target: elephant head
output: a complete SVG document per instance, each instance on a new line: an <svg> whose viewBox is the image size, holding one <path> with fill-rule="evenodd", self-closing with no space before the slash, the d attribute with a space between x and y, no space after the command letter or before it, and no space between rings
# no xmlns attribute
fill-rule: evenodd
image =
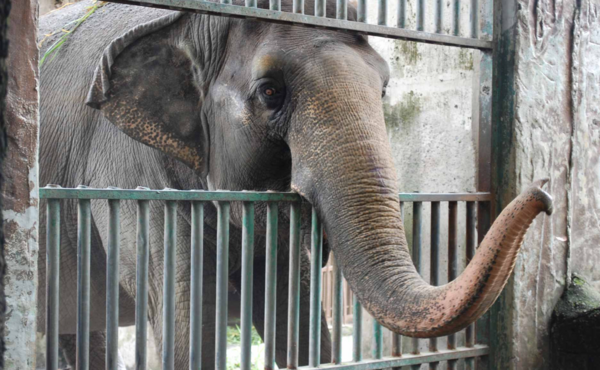
<svg viewBox="0 0 600 370"><path fill-rule="evenodd" d="M88 97L88 104L101 110L110 121L131 137L181 160L197 172L210 189L296 191L316 208L323 222L328 241L347 280L362 304L379 322L394 332L413 337L429 337L450 334L471 324L488 309L498 296L511 273L526 230L538 213L551 211L551 198L535 183L505 209L494 224L466 270L454 281L438 287L428 285L417 273L411 260L400 216L397 178L385 127L381 100L389 77L387 64L369 45L364 36L325 30L193 14L175 13L137 27L113 42L104 52ZM328 17L334 17L335 1L329 0ZM284 1L283 10L291 11L291 1ZM349 8L349 19L355 19L355 11ZM312 5L307 4L306 13L313 14Z"/></svg>

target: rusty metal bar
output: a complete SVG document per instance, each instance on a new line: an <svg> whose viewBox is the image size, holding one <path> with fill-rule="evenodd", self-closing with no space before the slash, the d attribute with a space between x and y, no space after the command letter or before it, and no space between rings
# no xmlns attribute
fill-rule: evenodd
<svg viewBox="0 0 600 370"><path fill-rule="evenodd" d="M163 335L162 358L162 366L163 370L174 370L175 338L175 283L177 232L177 202L173 201L166 201L164 207L164 261L163 284Z"/></svg>
<svg viewBox="0 0 600 370"><path fill-rule="evenodd" d="M466 205L466 264L468 265L474 256L476 248L476 239L475 241L476 232L475 202L467 202ZM465 335L466 347L474 347L474 337L475 323L466 328ZM465 367L470 370L474 369L474 358L465 358Z"/></svg>
<svg viewBox="0 0 600 370"><path fill-rule="evenodd" d="M278 225L278 204L274 202L267 203L267 224L266 259L265 304L265 328L264 332L265 352L265 360L264 364L266 369L275 369L276 323L276 308L277 264L277 247Z"/></svg>
<svg viewBox="0 0 600 370"><path fill-rule="evenodd" d="M227 370L226 360L227 352L227 331L228 309L229 266L229 244L230 202L219 202L217 205L218 220L217 227L217 270L216 293L216 339L215 348L216 352L215 361L215 370Z"/></svg>
<svg viewBox="0 0 600 370"><path fill-rule="evenodd" d="M322 274L322 258L323 232L321 223L318 217L317 210L313 206L312 210L311 231L311 265L310 288L310 312L309 335L309 366L314 367L318 367L320 363L321 335L321 294L322 286L321 282Z"/></svg>
<svg viewBox="0 0 600 370"><path fill-rule="evenodd" d="M333 281L333 300L332 304L333 308L332 319L333 323L332 342L332 362L335 364L340 364L342 359L342 316L343 303L342 280L342 274L335 257L332 253Z"/></svg>
<svg viewBox="0 0 600 370"><path fill-rule="evenodd" d="M147 333L148 311L148 278L149 256L149 200L139 200L137 203L137 219L136 252L137 256L136 269L136 291L135 314L135 327L136 337L135 341L136 351L135 369L146 369L147 363Z"/></svg>
<svg viewBox="0 0 600 370"><path fill-rule="evenodd" d="M240 366L242 370L251 370L252 366L251 354L252 344L252 290L254 271L254 202L243 202L242 239L242 280L241 303L241 361Z"/></svg>

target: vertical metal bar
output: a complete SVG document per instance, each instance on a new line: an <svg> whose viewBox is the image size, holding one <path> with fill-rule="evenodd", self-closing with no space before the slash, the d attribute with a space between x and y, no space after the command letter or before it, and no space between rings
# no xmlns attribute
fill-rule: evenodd
<svg viewBox="0 0 600 370"><path fill-rule="evenodd" d="M460 0L453 0L453 24L452 22L453 28L453 35L456 36L460 36L460 9L461 3L460 5ZM474 1L478 1L476 0L471 0Z"/></svg>
<svg viewBox="0 0 600 370"><path fill-rule="evenodd" d="M397 13L397 27L400 28L405 28L406 24L406 1L408 0L398 0Z"/></svg>
<svg viewBox="0 0 600 370"><path fill-rule="evenodd" d="M266 275L265 290L266 294L265 301L265 341L265 369L275 369L275 363L276 302L277 266L277 246L278 224L278 203L267 203L267 214L266 267Z"/></svg>
<svg viewBox="0 0 600 370"><path fill-rule="evenodd" d="M230 202L218 202L217 207L218 218L217 229L217 270L216 293L216 343L215 370L226 370L227 341L227 337L226 333L227 329L228 307L229 265L229 226L230 206Z"/></svg>
<svg viewBox="0 0 600 370"><path fill-rule="evenodd" d="M476 232L475 225L476 221L475 216L475 202L469 202L466 203L466 264L468 265L473 257L475 252L476 244L475 238ZM465 337L466 347L473 347L474 343L474 331L475 323L466 328ZM464 360L466 369L470 370L474 369L474 358L468 358Z"/></svg>
<svg viewBox="0 0 600 370"><path fill-rule="evenodd" d="M431 202L431 230L430 267L430 284L437 286L439 285L439 265L440 243L440 202ZM432 338L429 342L429 348L430 352L438 352L437 343L437 338ZM430 365L430 369L437 369L439 364L438 362L432 362Z"/></svg>
<svg viewBox="0 0 600 370"><path fill-rule="evenodd" d="M392 356L397 357L401 357L402 355L402 336L399 334L394 333L392 339ZM402 223L404 224L405 220L405 207L404 202L400 201L400 210ZM398 370L401 368L394 368L394 370ZM402 2L405 0L401 0Z"/></svg>
<svg viewBox="0 0 600 370"><path fill-rule="evenodd" d="M366 0L358 0L357 11L357 20L358 22L367 23L367 4Z"/></svg>
<svg viewBox="0 0 600 370"><path fill-rule="evenodd" d="M297 369L298 365L299 318L300 284L300 203L292 203L290 209L290 258L289 279L288 318L287 369Z"/></svg>
<svg viewBox="0 0 600 370"><path fill-rule="evenodd" d="M373 317L373 352L372 354L374 359L381 359L383 356L383 339L382 328L380 324Z"/></svg>
<svg viewBox="0 0 600 370"><path fill-rule="evenodd" d="M87 370L89 367L89 338L90 328L89 324L90 306L90 256L91 230L91 220L90 199L79 199L78 204L77 263L77 335L76 366L76 370ZM77 188L86 188L86 186L81 185Z"/></svg>
<svg viewBox="0 0 600 370"><path fill-rule="evenodd" d="M417 23L416 27L417 31L424 31L424 27L425 9L425 0L417 0Z"/></svg>
<svg viewBox="0 0 600 370"><path fill-rule="evenodd" d="M145 200L141 200L137 202L137 246L136 289L135 316L136 340L135 339L136 353L136 361L135 368L138 370L145 370L147 365L147 349L146 345L147 341L148 299L148 277L149 255L149 201ZM139 187L137 189L147 189Z"/></svg>
<svg viewBox="0 0 600 370"><path fill-rule="evenodd" d="M378 25L386 26L387 24L387 18L388 4L387 0L378 0Z"/></svg>
<svg viewBox="0 0 600 370"><path fill-rule="evenodd" d="M254 253L254 203L250 202L243 202L242 239L242 281L241 304L241 370L251 370L252 363L251 359L252 337L252 289L253 275Z"/></svg>
<svg viewBox="0 0 600 370"><path fill-rule="evenodd" d="M281 11L281 0L270 0L270 10L279 11Z"/></svg>
<svg viewBox="0 0 600 370"><path fill-rule="evenodd" d="M458 205L456 201L451 201L449 204L449 213L448 244L448 282L453 281L457 276L458 269L457 246L458 242L457 233L457 211ZM447 344L447 348L451 350L456 349L456 338L455 334L448 335ZM448 360L448 369L455 369L457 362L456 360Z"/></svg>
<svg viewBox="0 0 600 370"><path fill-rule="evenodd" d="M337 0L336 3L336 18L342 20L347 20L347 0Z"/></svg>
<svg viewBox="0 0 600 370"><path fill-rule="evenodd" d="M248 7L256 8L257 7L257 3L256 0L245 0L245 6Z"/></svg>
<svg viewBox="0 0 600 370"><path fill-rule="evenodd" d="M304 13L304 0L293 0L293 13L305 14Z"/></svg>
<svg viewBox="0 0 600 370"><path fill-rule="evenodd" d="M324 0L315 0L315 16L320 17L325 17L326 13L326 1Z"/></svg>
<svg viewBox="0 0 600 370"><path fill-rule="evenodd" d="M479 24L478 25L479 19L479 1L477 0L471 0L470 19L471 26L470 33L470 37L473 38L478 38ZM454 0L457 2L460 0Z"/></svg>
<svg viewBox="0 0 600 370"><path fill-rule="evenodd" d="M358 300L358 299L355 293L353 296L353 361L358 362L362 361L362 308Z"/></svg>
<svg viewBox="0 0 600 370"><path fill-rule="evenodd" d="M314 367L318 367L320 363L321 316L321 280L322 274L321 270L322 266L322 247L323 235L322 226L315 208L312 208L311 235L311 269L310 292L310 316L309 339L309 366Z"/></svg>
<svg viewBox="0 0 600 370"><path fill-rule="evenodd" d="M342 320L343 298L342 287L343 283L341 270L338 265L335 255L332 255L333 279L333 297L332 308L333 312L332 315L333 319L332 352L332 362L335 364L340 364L342 359Z"/></svg>
<svg viewBox="0 0 600 370"><path fill-rule="evenodd" d="M191 286L190 309L190 370L200 370L202 359L202 307L203 301L202 296L203 274L203 242L204 210L203 203L198 201L191 202Z"/></svg>
<svg viewBox="0 0 600 370"><path fill-rule="evenodd" d="M421 259L422 237L422 202L413 202L413 231L412 256L413 262L416 268L417 272L421 273ZM418 338L412 338L412 354L419 354L419 342ZM420 369L420 364L411 366L412 370L416 370Z"/></svg>
<svg viewBox="0 0 600 370"><path fill-rule="evenodd" d="M175 252L177 240L177 205L176 201L166 201L164 208L164 261L163 284L163 335L162 364L163 370L174 370L175 335L175 280L176 258Z"/></svg>
<svg viewBox="0 0 600 370"><path fill-rule="evenodd" d="M230 5L232 4L232 0L220 0L221 5L222 4L226 4Z"/></svg>
<svg viewBox="0 0 600 370"><path fill-rule="evenodd" d="M443 1L441 0L436 0L435 17L434 21L435 25L435 32L437 33L441 33L442 31L443 17Z"/></svg>
<svg viewBox="0 0 600 370"><path fill-rule="evenodd" d="M106 370L118 370L118 340L119 296L119 278L120 224L120 200L108 200L109 212L108 239L107 253L106 312Z"/></svg>
<svg viewBox="0 0 600 370"><path fill-rule="evenodd" d="M46 369L51 370L58 370L58 364L59 348L58 345L59 323L59 294L60 260L60 201L57 199L48 199L47 206L46 263ZM55 185L51 187L59 187Z"/></svg>

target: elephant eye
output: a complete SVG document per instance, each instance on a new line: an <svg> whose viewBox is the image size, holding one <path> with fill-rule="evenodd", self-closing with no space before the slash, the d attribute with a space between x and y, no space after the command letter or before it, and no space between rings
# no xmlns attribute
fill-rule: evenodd
<svg viewBox="0 0 600 370"><path fill-rule="evenodd" d="M276 93L276 89L272 88L267 88L264 90L264 94L268 96L274 96Z"/></svg>
<svg viewBox="0 0 600 370"><path fill-rule="evenodd" d="M267 83L258 88L260 100L270 109L274 109L278 107L283 101L285 93L284 94L285 89L283 88L275 87L273 83Z"/></svg>

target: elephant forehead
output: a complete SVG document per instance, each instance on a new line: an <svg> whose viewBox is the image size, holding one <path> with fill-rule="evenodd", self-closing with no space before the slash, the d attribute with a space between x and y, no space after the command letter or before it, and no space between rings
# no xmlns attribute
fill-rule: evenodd
<svg viewBox="0 0 600 370"><path fill-rule="evenodd" d="M283 62L280 56L275 52L269 52L264 54L258 55L253 61L252 67L254 78L261 78L268 74L273 72L283 70Z"/></svg>

